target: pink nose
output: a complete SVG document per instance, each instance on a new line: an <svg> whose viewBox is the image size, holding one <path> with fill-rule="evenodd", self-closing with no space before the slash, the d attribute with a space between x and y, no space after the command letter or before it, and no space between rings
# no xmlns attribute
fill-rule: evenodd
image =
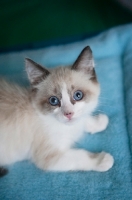
<svg viewBox="0 0 132 200"><path fill-rule="evenodd" d="M64 116L68 118L69 119L71 119L74 113L70 112L66 112L68 113L64 113Z"/></svg>

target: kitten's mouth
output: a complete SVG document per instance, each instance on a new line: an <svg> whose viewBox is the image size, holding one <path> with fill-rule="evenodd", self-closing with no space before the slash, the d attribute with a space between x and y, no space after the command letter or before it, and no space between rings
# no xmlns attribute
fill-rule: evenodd
<svg viewBox="0 0 132 200"><path fill-rule="evenodd" d="M67 123L71 123L75 121L75 118L66 118L65 122Z"/></svg>
<svg viewBox="0 0 132 200"><path fill-rule="evenodd" d="M74 120L71 118L66 120L68 121L66 122L70 122Z"/></svg>

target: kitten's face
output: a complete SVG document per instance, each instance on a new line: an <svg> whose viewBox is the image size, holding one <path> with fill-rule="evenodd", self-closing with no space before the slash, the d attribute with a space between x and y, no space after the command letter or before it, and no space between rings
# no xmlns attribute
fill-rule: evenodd
<svg viewBox="0 0 132 200"><path fill-rule="evenodd" d="M32 72L36 75L34 77L32 73L32 75L29 79L33 85L33 102L37 110L42 114L50 115L60 122L65 123L69 123L74 121L78 119L86 114L90 114L95 108L97 106L99 93L100 91L99 85L96 79L95 73L93 68L93 66L91 70L91 64L93 64L91 57L86 60L84 54L87 55L86 50L90 53L87 49L84 49L78 58L72 67L60 67L53 69L50 71L46 70L45 73L37 64L37 67L40 69L36 71L36 66L35 67L35 71L30 70L30 75ZM33 63L29 63L34 65L34 62L27 60ZM90 64L90 67L88 67L88 60ZM85 60L87 65L85 67ZM37 74L37 79L36 77Z"/></svg>
<svg viewBox="0 0 132 200"><path fill-rule="evenodd" d="M99 86L97 82L93 82L89 80L88 76L83 73L74 71L74 70L69 69L65 68L58 68L54 70L53 70L46 80L42 81L37 87L37 91L35 93L34 99L34 103L41 113L45 114L49 114L56 118L58 120L64 122L70 122L81 117L82 116L86 113L90 113L93 111L97 104L99 92Z"/></svg>

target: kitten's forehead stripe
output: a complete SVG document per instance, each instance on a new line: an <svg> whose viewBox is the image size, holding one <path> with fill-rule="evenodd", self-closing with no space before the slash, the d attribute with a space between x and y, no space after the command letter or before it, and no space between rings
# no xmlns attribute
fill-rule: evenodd
<svg viewBox="0 0 132 200"><path fill-rule="evenodd" d="M66 106L67 108L71 109L70 112L73 108L73 105L77 102L73 99L73 95L71 91L67 89L67 85L66 84L62 85L64 86L62 90L62 101L61 99L62 106Z"/></svg>
<svg viewBox="0 0 132 200"><path fill-rule="evenodd" d="M69 104L70 100L70 99L67 88L66 83L63 83L62 89L61 93L62 91L62 100L63 104Z"/></svg>
<svg viewBox="0 0 132 200"><path fill-rule="evenodd" d="M72 86L72 89L70 88L71 89L67 88L66 82L64 85L64 90L62 91L66 91L64 93L64 95L66 95L69 102L70 100L70 102L73 106L76 102L73 98L73 92L74 94L73 89L75 88L72 84L71 88ZM62 94L62 96L63 96L63 95Z"/></svg>

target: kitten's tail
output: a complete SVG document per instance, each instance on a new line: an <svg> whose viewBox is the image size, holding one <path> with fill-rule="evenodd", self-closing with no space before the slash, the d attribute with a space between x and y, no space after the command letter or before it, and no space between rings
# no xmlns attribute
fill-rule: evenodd
<svg viewBox="0 0 132 200"><path fill-rule="evenodd" d="M8 173L8 170L6 168L0 167L0 178L4 176Z"/></svg>

